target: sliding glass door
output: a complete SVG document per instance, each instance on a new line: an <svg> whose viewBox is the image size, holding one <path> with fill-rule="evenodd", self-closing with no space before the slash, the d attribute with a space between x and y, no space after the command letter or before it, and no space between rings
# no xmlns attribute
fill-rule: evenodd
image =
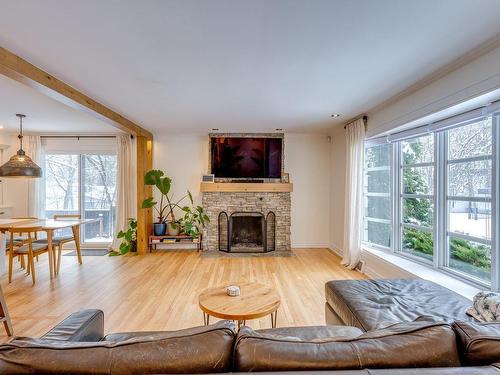
<svg viewBox="0 0 500 375"><path fill-rule="evenodd" d="M110 154L49 154L45 154L45 187L44 208L46 217L52 217L56 214L78 214L87 219L96 219L93 223L86 224L81 232L81 242L88 244L108 243L112 241L114 229L116 182L116 155Z"/></svg>

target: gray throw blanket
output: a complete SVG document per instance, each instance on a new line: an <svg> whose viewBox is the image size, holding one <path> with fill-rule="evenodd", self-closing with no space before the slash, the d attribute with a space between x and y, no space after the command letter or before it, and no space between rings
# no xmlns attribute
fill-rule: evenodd
<svg viewBox="0 0 500 375"><path fill-rule="evenodd" d="M500 322L500 293L488 292L480 292L474 296L473 301L473 306L467 310L467 314L473 317L481 322Z"/></svg>

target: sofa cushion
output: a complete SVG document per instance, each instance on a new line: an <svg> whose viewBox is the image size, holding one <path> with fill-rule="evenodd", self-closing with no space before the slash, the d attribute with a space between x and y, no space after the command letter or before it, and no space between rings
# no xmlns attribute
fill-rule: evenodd
<svg viewBox="0 0 500 375"><path fill-rule="evenodd" d="M10 374L39 373L81 374L176 373L213 373L229 371L231 367L231 358L235 334L233 322L223 321L214 325L169 332L159 332L151 335L132 338L118 342L69 342L38 339L28 339L18 338L9 343L0 345L0 373Z"/></svg>
<svg viewBox="0 0 500 375"><path fill-rule="evenodd" d="M473 322L465 322L457 321L452 325L456 332L460 352L462 360L465 365L486 365L500 362L500 322L483 323Z"/></svg>
<svg viewBox="0 0 500 375"><path fill-rule="evenodd" d="M363 334L363 331L356 327L337 325L331 325L327 326L317 326L295 327L287 327L267 329L262 329L255 332L267 335L268 334L278 337L287 337L302 340L318 340L326 338L337 337L355 338Z"/></svg>
<svg viewBox="0 0 500 375"><path fill-rule="evenodd" d="M325 293L327 302L346 325L355 326L365 331L369 331L388 326L395 323L413 321L420 317L427 316L443 322L451 322L455 320L473 321L474 319L466 314L466 310L471 306L472 302L464 297L450 290L432 282L420 279L375 279L373 280L338 280L325 283Z"/></svg>
<svg viewBox="0 0 500 375"><path fill-rule="evenodd" d="M323 337L304 340L299 337L286 337L272 334L272 330L260 331L255 331L248 327L241 328L236 340L234 356L234 366L236 371L289 371L322 370L341 370L371 368L436 367L447 367L460 365L453 329L446 323L411 322L397 324L382 330L365 333L355 338L343 337Z"/></svg>

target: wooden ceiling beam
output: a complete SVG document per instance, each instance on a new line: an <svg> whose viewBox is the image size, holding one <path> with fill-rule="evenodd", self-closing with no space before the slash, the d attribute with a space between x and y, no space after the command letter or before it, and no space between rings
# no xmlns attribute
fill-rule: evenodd
<svg viewBox="0 0 500 375"><path fill-rule="evenodd" d="M0 46L0 74L4 75L30 87L56 100L76 109L90 114L123 131L134 135L152 139L152 133L96 101L79 91L46 72L42 70L4 48Z"/></svg>

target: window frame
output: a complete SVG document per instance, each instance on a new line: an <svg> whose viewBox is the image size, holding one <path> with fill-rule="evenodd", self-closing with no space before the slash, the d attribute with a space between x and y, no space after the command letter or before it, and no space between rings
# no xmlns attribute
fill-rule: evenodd
<svg viewBox="0 0 500 375"><path fill-rule="evenodd" d="M500 165L500 113L493 113L476 120L452 126L456 128L491 117L492 133L492 154L459 159L448 160L448 132L452 127L431 133L434 138L434 163L419 163L403 166L401 142L421 137L427 134L422 134L395 141L391 144L390 151L392 155L390 170L391 180L391 197L392 211L390 247L386 247L368 242L363 236L362 246L388 252L442 272L481 289L487 288L493 291L500 291L500 251L499 247L500 227L500 173L497 169ZM491 237L490 241L491 251L491 273L490 282L449 267L449 237L458 237L481 243L488 242L488 240L449 231L448 204L452 200L463 201L486 202L491 204ZM424 166L429 164L434 166L434 183L432 200L434 207L432 228L403 223L403 197L424 198L430 199L430 195L424 194L405 194L403 184L403 167ZM491 160L491 197L465 197L448 195L448 165L479 160ZM424 258L402 251L403 227L408 227L430 232L433 236L433 259L431 263ZM365 148L380 146L380 144L371 145L367 144ZM364 168L364 179L369 169ZM368 195L364 190L364 200ZM364 225L366 219L364 213L363 220Z"/></svg>

